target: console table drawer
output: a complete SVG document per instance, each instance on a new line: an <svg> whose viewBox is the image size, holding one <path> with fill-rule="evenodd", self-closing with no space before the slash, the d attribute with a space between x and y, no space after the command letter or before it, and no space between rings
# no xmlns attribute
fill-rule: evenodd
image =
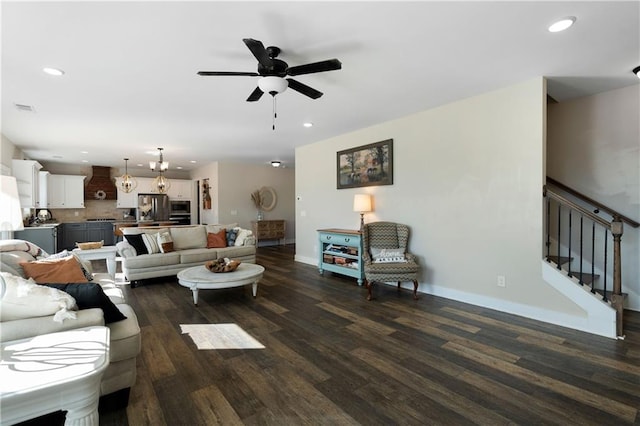
<svg viewBox="0 0 640 426"><path fill-rule="evenodd" d="M358 245L359 241L359 237L355 237L347 235L324 233L320 232L320 241L333 244L344 245Z"/></svg>

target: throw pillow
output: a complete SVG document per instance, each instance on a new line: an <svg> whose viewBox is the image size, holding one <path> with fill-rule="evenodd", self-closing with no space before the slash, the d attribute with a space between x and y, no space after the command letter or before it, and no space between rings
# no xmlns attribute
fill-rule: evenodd
<svg viewBox="0 0 640 426"><path fill-rule="evenodd" d="M230 229L226 231L226 234L227 246L234 246L237 236L237 231L233 229Z"/></svg>
<svg viewBox="0 0 640 426"><path fill-rule="evenodd" d="M45 286L65 292L75 299L78 309L99 308L103 310L105 324L108 324L126 319L127 318L107 296L100 285L95 283L85 284L70 283L66 284L42 284Z"/></svg>
<svg viewBox="0 0 640 426"><path fill-rule="evenodd" d="M157 241L157 238L155 234L148 234L144 233L140 235L142 235L143 243L144 243L148 253L149 254L159 253L160 251Z"/></svg>
<svg viewBox="0 0 640 426"><path fill-rule="evenodd" d="M222 228L219 232L215 233L207 233L207 248L222 248L227 247L226 230Z"/></svg>
<svg viewBox="0 0 640 426"><path fill-rule="evenodd" d="M165 231L157 233L157 240L159 248L162 253L166 253L174 251L171 235L169 231Z"/></svg>
<svg viewBox="0 0 640 426"><path fill-rule="evenodd" d="M23 269L27 278L33 278L36 283L49 283L84 282L88 281L82 271L78 262L74 256L68 256L67 258L48 260L47 259L21 263Z"/></svg>
<svg viewBox="0 0 640 426"><path fill-rule="evenodd" d="M56 289L38 285L31 279L27 279L5 272L0 272L0 279L4 281L6 291L0 302L0 321L6 321L54 315L54 321L62 323L65 319L75 319L76 315L72 310L76 308L76 303L72 296Z"/></svg>
<svg viewBox="0 0 640 426"><path fill-rule="evenodd" d="M205 226L199 225L194 226L181 226L171 227L170 230L171 236L174 243L174 250L180 250L196 248L205 248L207 244L207 232Z"/></svg>
<svg viewBox="0 0 640 426"><path fill-rule="evenodd" d="M234 245L237 246L242 246L244 245L247 238L248 237L252 235L252 232L253 231L237 227L239 228L234 228L237 232L237 234Z"/></svg>
<svg viewBox="0 0 640 426"><path fill-rule="evenodd" d="M370 250L372 258L374 263L385 263L402 262L406 262L406 258L402 249L381 249L372 247Z"/></svg>
<svg viewBox="0 0 640 426"><path fill-rule="evenodd" d="M146 247L143 240L142 234L133 234L131 235L125 235L124 237L131 246L133 246L136 251L137 255L148 254Z"/></svg>
<svg viewBox="0 0 640 426"><path fill-rule="evenodd" d="M92 268L90 261L84 260L79 257L74 253L69 253L66 249L61 252L49 255L46 259L49 260L59 259L68 257L69 255L73 255L78 262L83 273L87 281L93 281L93 277Z"/></svg>

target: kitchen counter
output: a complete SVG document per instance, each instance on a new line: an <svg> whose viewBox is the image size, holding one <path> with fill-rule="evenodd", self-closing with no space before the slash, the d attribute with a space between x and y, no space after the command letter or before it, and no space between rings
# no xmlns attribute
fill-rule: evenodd
<svg viewBox="0 0 640 426"><path fill-rule="evenodd" d="M28 226L24 228L51 228L59 226L61 224L56 222L57 223L52 223L34 224L28 225Z"/></svg>
<svg viewBox="0 0 640 426"><path fill-rule="evenodd" d="M120 221L113 223L114 235L119 237L123 235L121 228L130 227L154 227L178 225L178 221Z"/></svg>

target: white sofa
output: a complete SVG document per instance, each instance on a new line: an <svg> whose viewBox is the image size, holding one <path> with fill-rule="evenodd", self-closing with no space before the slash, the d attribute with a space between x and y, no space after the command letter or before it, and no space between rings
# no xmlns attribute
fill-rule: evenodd
<svg viewBox="0 0 640 426"><path fill-rule="evenodd" d="M122 259L122 269L125 276L131 283L134 288L137 284L138 280L176 275L182 270L190 267L203 265L207 261L222 258L228 258L247 263L255 263L256 245L252 231L240 228L237 223L227 225L180 225L168 227L134 227L122 228L124 240L116 244L119 255ZM143 234L154 236L169 232L173 245L173 251L167 252L156 252L149 254L138 254L133 245L127 240L127 236ZM208 233L219 233L223 229L229 230L233 228L237 233L237 238L233 246L215 248L207 248Z"/></svg>
<svg viewBox="0 0 640 426"><path fill-rule="evenodd" d="M126 302L124 294L107 273L93 274L93 283L99 284L104 292L126 318L106 325L110 330L110 363L103 376L100 387L101 396L108 395L112 396L109 403L124 407L128 403L129 391L136 381L136 358L141 349L141 337L139 325L135 312ZM18 319L7 320L0 322L0 341L5 342L84 327L105 325L103 309L92 308L74 311L75 319L54 320L54 315L40 316L31 316L23 315ZM49 256L34 244L21 240L0 240L0 270L8 275L25 278L24 270L20 263L40 260ZM38 310L36 306L26 303L24 310ZM85 263L86 269L91 267Z"/></svg>

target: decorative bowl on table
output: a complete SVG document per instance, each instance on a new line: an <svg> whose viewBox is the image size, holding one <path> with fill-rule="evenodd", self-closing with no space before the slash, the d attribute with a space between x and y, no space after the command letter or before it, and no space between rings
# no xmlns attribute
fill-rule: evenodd
<svg viewBox="0 0 640 426"><path fill-rule="evenodd" d="M100 242L88 242L80 243L76 242L76 245L79 249L83 250L96 249L103 247L103 241L98 241Z"/></svg>
<svg viewBox="0 0 640 426"><path fill-rule="evenodd" d="M210 271L214 273L220 273L231 272L235 271L241 262L236 260L231 260L227 258L222 258L220 259L208 261L205 263L205 267Z"/></svg>

